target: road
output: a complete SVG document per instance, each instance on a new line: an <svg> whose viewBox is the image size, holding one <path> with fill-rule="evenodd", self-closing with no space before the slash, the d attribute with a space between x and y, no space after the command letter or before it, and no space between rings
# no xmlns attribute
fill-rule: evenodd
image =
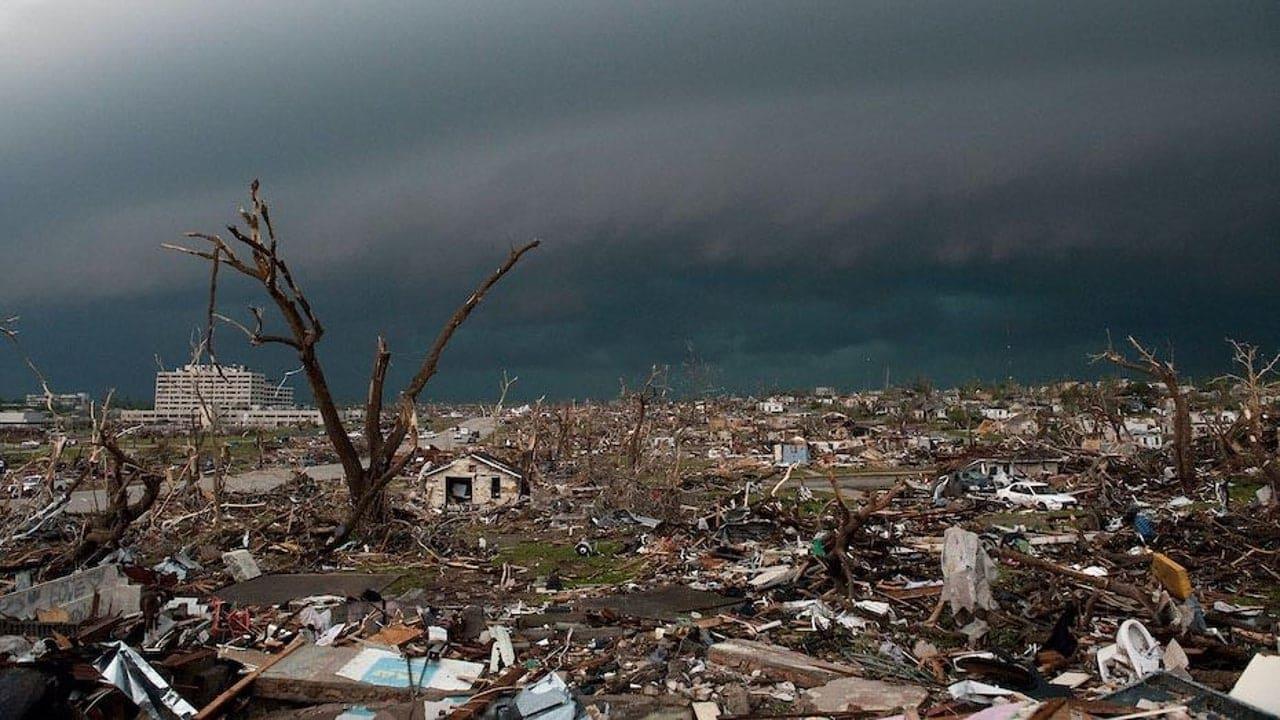
<svg viewBox="0 0 1280 720"><path fill-rule="evenodd" d="M255 470L227 477L226 486L228 491L254 493L269 491L287 482L293 475L293 468L269 468L261 470ZM80 490L72 493L66 511L71 514L89 514L105 508L107 504L106 492L102 490ZM305 472L314 479L324 481L339 480L343 477L341 465L335 463L315 466L305 468ZM136 485L129 488L129 496L131 501L138 499L142 493L142 488ZM213 478L205 475L201 480L201 486L206 489L212 489ZM9 503L24 503L29 507L35 505L31 499L8 500ZM161 495L169 491L169 486L166 482L161 489Z"/></svg>
<svg viewBox="0 0 1280 720"><path fill-rule="evenodd" d="M293 475L293 468L275 467L241 473L227 478L226 487L228 491L240 493L257 493L269 491L287 482ZM67 509L69 514L89 514L105 508L107 504L106 492L102 490L83 490L72 493ZM314 479L321 481L339 481L343 476L341 464L331 463L305 467L304 472ZM494 418L478 417L461 421L457 424L476 431L482 439L492 434L496 426ZM451 433L443 432L426 442L446 450L464 450L464 444L453 442ZM5 503L35 508L31 498L0 500ZM142 495L141 486L131 486L129 490L130 501L136 500ZM206 489L212 489L213 478L207 475L201 478L201 486ZM166 483L161 490L162 495L170 490Z"/></svg>
<svg viewBox="0 0 1280 720"><path fill-rule="evenodd" d="M492 435L496 428L496 421L491 417L477 417L458 422L457 425L477 433L482 441ZM453 433L446 430L438 433L433 437L421 439L420 444L429 444L445 451L456 451L465 449L467 445L461 442L456 442L453 437Z"/></svg>

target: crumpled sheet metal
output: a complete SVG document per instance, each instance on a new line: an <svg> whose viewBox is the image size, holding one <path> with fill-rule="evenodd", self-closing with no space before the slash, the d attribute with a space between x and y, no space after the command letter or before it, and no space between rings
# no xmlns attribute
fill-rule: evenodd
<svg viewBox="0 0 1280 720"><path fill-rule="evenodd" d="M170 720L175 717L184 719L194 717L198 711L177 693L139 654L122 641L108 644L108 650L94 661L94 666L108 682L120 690L143 711L156 720Z"/></svg>
<svg viewBox="0 0 1280 720"><path fill-rule="evenodd" d="M514 700L522 718L528 719L533 718L540 720L572 720L586 716L567 685L558 675L552 673L522 690Z"/></svg>
<svg viewBox="0 0 1280 720"><path fill-rule="evenodd" d="M991 584L996 578L997 572L995 563L982 546L978 535L954 525L945 531L942 555L942 567L944 582L941 598L948 603L954 615L962 609L972 612L977 608L992 610L997 607L991 591Z"/></svg>

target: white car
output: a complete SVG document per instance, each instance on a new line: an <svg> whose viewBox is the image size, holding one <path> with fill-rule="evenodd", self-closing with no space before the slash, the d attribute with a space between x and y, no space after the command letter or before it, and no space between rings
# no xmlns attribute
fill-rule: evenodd
<svg viewBox="0 0 1280 720"><path fill-rule="evenodd" d="M1026 481L1019 481L999 489L995 495L996 499L1002 501L1011 506L1035 507L1044 510L1059 510L1068 505L1078 505L1078 500L1071 494L1051 492L1046 483Z"/></svg>
<svg viewBox="0 0 1280 720"><path fill-rule="evenodd" d="M36 474L32 474L23 477L7 488L7 491L10 497L29 497L37 494L42 485L44 480L43 476Z"/></svg>

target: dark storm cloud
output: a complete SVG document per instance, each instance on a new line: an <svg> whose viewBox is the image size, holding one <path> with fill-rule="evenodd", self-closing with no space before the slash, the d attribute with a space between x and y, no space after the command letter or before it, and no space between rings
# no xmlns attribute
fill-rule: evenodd
<svg viewBox="0 0 1280 720"><path fill-rule="evenodd" d="M650 362L679 362L689 349L721 367L724 382L746 391L775 384L870 383L924 372L943 379L1076 373L1107 327L1174 343L1189 369L1208 372L1220 359L1224 333L1280 345L1273 280L1280 267L1280 26L1280 9L1265 3L679 3L643 5L468 3L139 5L22 2L0 10L0 91L8 100L0 127L0 210L5 258L0 310L24 314L29 340L63 384L118 385L144 396L156 351L175 363L201 313L203 267L156 249L188 229L216 229L232 218L248 177L262 176L290 255L330 324L327 353L337 387L358 394L376 331L388 332L402 373L451 307L510 244L537 235L548 241L469 325L448 357L438 392L455 396L487 392L502 367L513 369L527 394L600 394ZM240 358L276 372L290 367L288 355L244 350ZM0 363L0 394L14 394L26 383L19 367ZM243 286L223 293L228 308L253 298Z"/></svg>

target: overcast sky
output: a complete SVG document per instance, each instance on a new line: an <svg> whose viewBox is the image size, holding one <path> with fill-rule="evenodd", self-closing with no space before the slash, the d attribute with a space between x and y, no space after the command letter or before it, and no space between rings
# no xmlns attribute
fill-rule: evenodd
<svg viewBox="0 0 1280 720"><path fill-rule="evenodd" d="M848 389L926 374L945 384L1011 375L1026 380L1093 373L1083 357L1113 330L1174 350L1179 365L1201 375L1224 369L1226 335L1280 349L1280 5L1274 2L698 2L53 2L10 0L0 10L0 314L19 314L25 342L59 390L108 388L147 399L156 363L179 364L204 311L206 267L158 247L189 230L221 231L259 176L289 258L330 330L320 347L334 387L348 399L363 393L377 333L388 335L398 377L408 374L443 320L514 242L545 240L465 325L428 394L437 398L489 398L506 368L523 396L605 396L653 362L679 365L692 350L733 390L832 383ZM221 355L277 374L295 366L285 350L251 348L224 330ZM26 392L32 383L11 352L0 353L0 397ZM232 314L261 299L244 283L226 286L222 307Z"/></svg>

